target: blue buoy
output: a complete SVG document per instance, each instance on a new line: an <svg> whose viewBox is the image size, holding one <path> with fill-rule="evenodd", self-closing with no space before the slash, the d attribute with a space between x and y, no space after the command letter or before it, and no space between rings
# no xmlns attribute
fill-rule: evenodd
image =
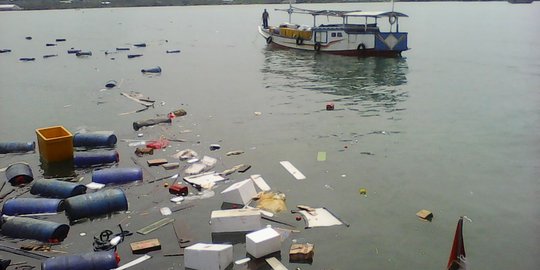
<svg viewBox="0 0 540 270"><path fill-rule="evenodd" d="M112 163L115 163L119 161L119 156L117 151L112 150L110 151L76 152L74 154L74 163L75 167L90 167L96 165L100 165Z"/></svg>
<svg viewBox="0 0 540 270"><path fill-rule="evenodd" d="M28 214L49 213L55 213L63 211L63 200L59 199L39 198L16 198L8 200L4 204L2 210L2 214L12 216Z"/></svg>
<svg viewBox="0 0 540 270"><path fill-rule="evenodd" d="M34 195L38 195L44 197L65 199L71 197L83 194L85 194L86 190L87 190L86 186L80 184L63 181L51 179L40 179L35 181L30 189L30 193Z"/></svg>
<svg viewBox="0 0 540 270"><path fill-rule="evenodd" d="M96 170L92 172L92 182L104 184L119 184L136 181L142 180L143 176L142 169L134 167L135 168L109 168L100 170Z"/></svg>
<svg viewBox="0 0 540 270"><path fill-rule="evenodd" d="M127 199L124 193L121 189L108 189L110 190L105 190L69 198L65 200L65 209L66 215L70 221L75 221L80 219L100 216L112 213L118 211L124 211L128 209L128 204Z"/></svg>
<svg viewBox="0 0 540 270"><path fill-rule="evenodd" d="M74 134L73 139L73 147L85 147L89 148L96 147L113 147L117 144L117 139L116 135L112 132L91 132L87 133L78 133ZM110 87L106 85L106 87L110 88L115 86ZM116 81L115 84L116 86Z"/></svg>
<svg viewBox="0 0 540 270"><path fill-rule="evenodd" d="M49 221L22 217L12 217L4 216L4 221L1 227L1 233L6 236L23 239L35 239L43 242L56 243L63 241L66 238L70 228L68 225Z"/></svg>
<svg viewBox="0 0 540 270"><path fill-rule="evenodd" d="M63 270L74 269L95 270L114 269L118 267L119 260L120 260L116 252L111 250L112 251L106 251L86 253L87 254L58 256L44 260L41 265L41 270Z"/></svg>
<svg viewBox="0 0 540 270"><path fill-rule="evenodd" d="M23 153L33 151L35 151L35 142L0 142L0 154L13 153Z"/></svg>
<svg viewBox="0 0 540 270"><path fill-rule="evenodd" d="M30 182L33 181L33 174L31 169L29 165L25 163L21 162L12 164L6 169L5 174L9 182L14 186L20 185L21 184L25 184Z"/></svg>

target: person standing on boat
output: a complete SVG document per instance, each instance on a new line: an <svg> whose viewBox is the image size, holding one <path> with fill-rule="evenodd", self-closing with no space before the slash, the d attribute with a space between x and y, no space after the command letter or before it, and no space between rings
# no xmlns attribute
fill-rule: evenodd
<svg viewBox="0 0 540 270"><path fill-rule="evenodd" d="M266 30L268 27L268 22L269 14L265 8L263 13L262 14L263 26Z"/></svg>

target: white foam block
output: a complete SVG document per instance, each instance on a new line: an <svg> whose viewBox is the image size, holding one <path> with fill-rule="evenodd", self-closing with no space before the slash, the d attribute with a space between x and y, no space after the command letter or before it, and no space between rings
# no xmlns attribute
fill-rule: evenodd
<svg viewBox="0 0 540 270"><path fill-rule="evenodd" d="M255 258L259 258L264 256L281 250L281 238L279 233L275 230L271 228L267 228L250 233L246 235L246 251Z"/></svg>
<svg viewBox="0 0 540 270"><path fill-rule="evenodd" d="M251 175L250 177L257 186L257 187L263 191L270 191L271 189L270 187L261 176L262 175Z"/></svg>
<svg viewBox="0 0 540 270"><path fill-rule="evenodd" d="M253 231L258 230L262 227L261 220L261 212L257 209L233 209L229 210L218 210L212 211L211 216L211 232L238 232Z"/></svg>
<svg viewBox="0 0 540 270"><path fill-rule="evenodd" d="M233 262L233 246L228 244L212 244L198 243L188 247L184 249L184 263L186 268L189 268L203 270L223 270Z"/></svg>
<svg viewBox="0 0 540 270"><path fill-rule="evenodd" d="M248 180L241 181L233 184L221 192L223 196L223 201L229 203L246 205L253 197L257 195L252 179L246 179Z"/></svg>

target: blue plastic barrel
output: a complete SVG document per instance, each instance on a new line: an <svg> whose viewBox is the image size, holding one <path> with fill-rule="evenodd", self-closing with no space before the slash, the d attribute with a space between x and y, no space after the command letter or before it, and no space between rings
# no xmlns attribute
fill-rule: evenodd
<svg viewBox="0 0 540 270"><path fill-rule="evenodd" d="M104 184L118 184L136 181L142 180L143 176L142 169L137 167L133 168L109 168L100 170L96 170L92 172L92 182Z"/></svg>
<svg viewBox="0 0 540 270"><path fill-rule="evenodd" d="M41 198L16 198L8 200L4 204L2 210L2 214L12 216L27 214L48 213L55 213L63 211L63 200L59 199Z"/></svg>
<svg viewBox="0 0 540 270"><path fill-rule="evenodd" d="M117 151L113 150L109 151L87 152L74 152L74 163L75 167L89 167L94 165L98 165L111 163L115 163L119 161L119 156Z"/></svg>
<svg viewBox="0 0 540 270"><path fill-rule="evenodd" d="M23 153L33 151L35 151L35 142L0 142L0 154L13 153Z"/></svg>
<svg viewBox="0 0 540 270"><path fill-rule="evenodd" d="M47 259L41 263L41 270L70 270L74 269L95 270L104 270L113 269L118 267L119 258L117 258L117 254L112 250L110 251L93 252L84 254L76 255L71 255L59 256Z"/></svg>
<svg viewBox="0 0 540 270"><path fill-rule="evenodd" d="M20 163L16 163L12 164L6 169L5 174L9 182L14 186L31 182L33 179L33 174L31 169L29 165L25 163L19 162Z"/></svg>
<svg viewBox="0 0 540 270"><path fill-rule="evenodd" d="M4 222L1 227L1 233L6 236L23 239L33 239L45 242L50 242L54 243L63 241L66 238L70 228L68 225L49 221L22 217L10 217L4 216Z"/></svg>
<svg viewBox="0 0 540 270"><path fill-rule="evenodd" d="M75 221L80 219L106 215L118 211L124 211L128 209L128 204L127 199L124 193L121 189L110 189L88 194L72 197L65 200L65 211L67 216L70 221Z"/></svg>
<svg viewBox="0 0 540 270"><path fill-rule="evenodd" d="M94 147L114 147L117 142L117 136L112 132L92 132L88 133L76 133L73 137L73 147L87 147L89 148Z"/></svg>
<svg viewBox="0 0 540 270"><path fill-rule="evenodd" d="M87 188L86 186L80 184L63 181L56 180L52 179L40 179L35 181L30 189L30 193L34 195L38 195L44 197L55 198L59 198L63 199L83 194L86 192Z"/></svg>

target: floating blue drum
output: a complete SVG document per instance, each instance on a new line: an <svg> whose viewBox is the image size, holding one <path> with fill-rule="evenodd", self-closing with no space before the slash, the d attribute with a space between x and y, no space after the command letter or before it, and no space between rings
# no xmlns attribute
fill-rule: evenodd
<svg viewBox="0 0 540 270"><path fill-rule="evenodd" d="M73 137L73 147L87 147L89 148L94 147L114 147L117 142L117 136L112 132L92 132L88 133L76 133Z"/></svg>
<svg viewBox="0 0 540 270"><path fill-rule="evenodd" d="M16 163L12 164L6 169L5 174L9 182L14 186L31 182L33 179L33 174L31 169L29 165L25 163L19 162L20 163Z"/></svg>
<svg viewBox="0 0 540 270"><path fill-rule="evenodd" d="M86 192L87 188L86 186L80 184L63 181L51 179L42 179L35 181L30 190L30 194L37 195L44 197L55 198L59 198L63 199L83 194Z"/></svg>
<svg viewBox="0 0 540 270"><path fill-rule="evenodd" d="M44 242L55 243L63 241L66 238L70 228L68 225L49 221L22 217L4 217L4 222L1 227L1 233L6 236L23 239L35 239Z"/></svg>
<svg viewBox="0 0 540 270"><path fill-rule="evenodd" d="M92 172L92 182L104 184L120 184L129 182L138 181L143 179L143 174L141 168L106 168L108 169L96 170Z"/></svg>
<svg viewBox="0 0 540 270"><path fill-rule="evenodd" d="M128 204L127 199L124 193L121 189L110 189L88 194L72 197L65 200L65 211L67 216L70 221L75 221L80 219L106 215L118 211L124 211L128 209Z"/></svg>
<svg viewBox="0 0 540 270"><path fill-rule="evenodd" d="M41 270L68 270L73 269L96 270L113 269L118 267L119 259L114 251L108 251L94 252L78 255L73 255L59 256L47 259L41 263Z"/></svg>
<svg viewBox="0 0 540 270"><path fill-rule="evenodd" d="M63 211L63 200L59 199L41 198L16 198L8 200L4 204L2 210L2 214L12 216L28 214L49 213L55 213Z"/></svg>
<svg viewBox="0 0 540 270"><path fill-rule="evenodd" d="M74 152L74 163L75 167L90 167L96 165L100 165L104 164L115 163L119 161L119 155L117 151L113 150L109 151L87 152Z"/></svg>
<svg viewBox="0 0 540 270"><path fill-rule="evenodd" d="M13 153L23 153L33 151L35 151L35 142L0 142L0 154Z"/></svg>

